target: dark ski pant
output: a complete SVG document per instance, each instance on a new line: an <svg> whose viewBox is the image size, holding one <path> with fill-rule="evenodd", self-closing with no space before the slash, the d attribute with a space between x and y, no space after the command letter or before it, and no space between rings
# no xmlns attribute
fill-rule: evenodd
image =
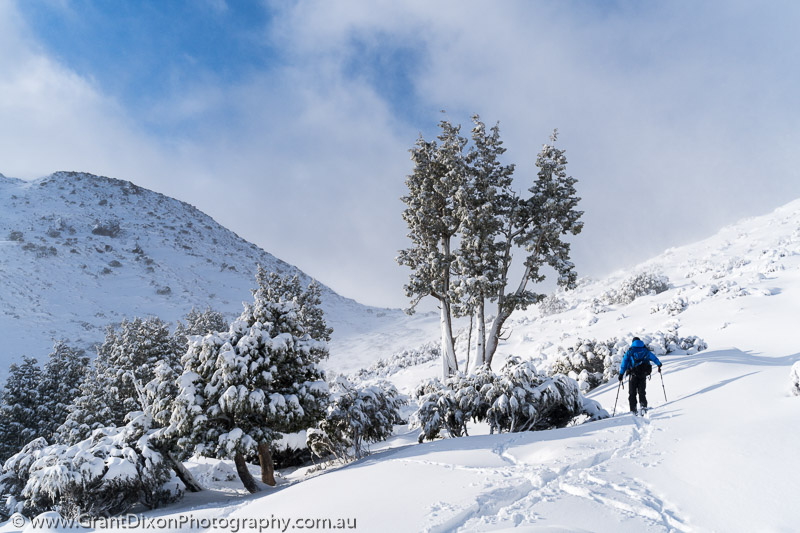
<svg viewBox="0 0 800 533"><path fill-rule="evenodd" d="M639 402L642 408L647 408L646 389L646 383L647 375L638 375L635 373L631 373L629 381L629 403L631 411L637 411L637 401L636 397L638 392Z"/></svg>

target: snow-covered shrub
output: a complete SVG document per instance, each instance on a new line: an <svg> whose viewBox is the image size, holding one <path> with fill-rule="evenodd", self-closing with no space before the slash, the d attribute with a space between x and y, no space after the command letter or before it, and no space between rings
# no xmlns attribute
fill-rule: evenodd
<svg viewBox="0 0 800 533"><path fill-rule="evenodd" d="M486 365L473 375L456 374L443 383L436 380L428 381L419 386L417 392L419 407L415 417L422 430L419 441L435 439L444 428L451 437L466 435L468 420L488 422L492 432L514 432L561 427L577 416L583 414L599 418L607 415L599 406L591 402L585 402L576 381L561 374L549 376L538 372L532 362L510 357L499 374L494 374Z"/></svg>
<svg viewBox="0 0 800 533"><path fill-rule="evenodd" d="M30 517L49 510L58 511L62 516L74 518L82 514L101 516L123 513L137 503L151 509L182 498L184 486L173 472L171 465L153 443L155 433L150 417L141 413L133 413L132 420L122 428L109 427L96 429L89 438L72 445L55 444L47 446L43 438L33 441L6 462L0 475L0 490L6 498L6 514L18 512Z"/></svg>
<svg viewBox="0 0 800 533"><path fill-rule="evenodd" d="M6 238L10 241L15 241L20 242L24 240L24 237L22 232L17 230L11 230Z"/></svg>
<svg viewBox="0 0 800 533"><path fill-rule="evenodd" d="M516 432L545 429L564 426L572 419L583 412L583 405L579 388L576 381L562 374L557 374L551 377L539 373L531 361L523 361L516 357L508 358L495 382L484 391L483 397L489 404L486 416L491 432Z"/></svg>
<svg viewBox="0 0 800 533"><path fill-rule="evenodd" d="M650 272L642 272L626 279L615 289L605 292L601 297L607 304L620 304L625 305L631 303L637 298L642 296L661 293L669 289L669 280L666 276Z"/></svg>
<svg viewBox="0 0 800 533"><path fill-rule="evenodd" d="M554 293L544 298L538 305L540 316L544 317L549 316L567 311L568 306L566 301L557 297Z"/></svg>
<svg viewBox="0 0 800 533"><path fill-rule="evenodd" d="M331 455L341 461L345 461L351 456L358 459L364 456L367 444L385 440L392 434L394 425L402 423L400 409L405 402L391 383L383 381L368 386L356 387L345 376L339 376L331 385L331 401L324 419L318 423L317 427L308 431L307 443L313 454L321 458Z"/></svg>
<svg viewBox="0 0 800 533"><path fill-rule="evenodd" d="M115 219L112 219L101 222L102 221L96 221L90 233L97 235L112 237L112 238L118 236L121 230L119 221Z"/></svg>
<svg viewBox="0 0 800 533"><path fill-rule="evenodd" d="M571 345L565 347L559 346L557 358L551 369L552 374L568 374L579 382L582 390L587 390L595 387L604 382L604 375L606 368L612 364L612 355L614 351L616 340L601 342L594 339L578 339Z"/></svg>
<svg viewBox="0 0 800 533"><path fill-rule="evenodd" d="M791 388L791 392L793 395L800 396L800 361L795 362L791 368L790 375Z"/></svg>
<svg viewBox="0 0 800 533"><path fill-rule="evenodd" d="M422 364L435 360L441 359L439 343L428 343L418 348L410 350L404 350L394 354L388 358L378 360L366 369L361 369L350 377L356 381L364 381L375 379L385 378L405 368Z"/></svg>
<svg viewBox="0 0 800 533"><path fill-rule="evenodd" d="M489 405L483 395L485 388L493 383L496 377L487 365L483 365L472 374L457 373L450 377L443 383L437 379L428 380L418 386L414 395L418 403L418 409L414 416L422 431L419 437L420 443L425 439L431 440L439 436L442 430L446 430L450 437L468 436L467 423L470 419L475 421L484 420Z"/></svg>
<svg viewBox="0 0 800 533"><path fill-rule="evenodd" d="M591 298L593 299L587 303L586 307L591 313L595 315L603 313L610 311L609 307L599 299L595 298Z"/></svg>
<svg viewBox="0 0 800 533"><path fill-rule="evenodd" d="M616 337L603 341L595 339L577 339L570 345L558 347L558 355L550 370L551 374L564 373L577 380L582 391L587 391L603 383L616 378L624 355L630 347L634 334L630 333L623 337ZM683 351L689 356L707 349L707 342L696 336L679 336L677 327L671 326L664 331L659 330L651 334L638 333L637 335L654 354L658 356Z"/></svg>
<svg viewBox="0 0 800 533"><path fill-rule="evenodd" d="M674 316L685 311L689 304L687 299L679 296L667 303L663 303L653 306L650 311L653 314L665 310L669 315Z"/></svg>

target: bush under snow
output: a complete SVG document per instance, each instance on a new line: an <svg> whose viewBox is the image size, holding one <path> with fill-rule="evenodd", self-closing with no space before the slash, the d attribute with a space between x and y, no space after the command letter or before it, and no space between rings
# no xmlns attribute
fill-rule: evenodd
<svg viewBox="0 0 800 533"><path fill-rule="evenodd" d="M626 279L615 289L610 290L604 293L601 297L603 301L609 304L620 304L625 305L633 302L636 298L647 295L655 294L659 294L669 289L669 279L665 276L649 272L642 272Z"/></svg>
<svg viewBox="0 0 800 533"><path fill-rule="evenodd" d="M152 508L181 499L185 486L175 475L170 464L154 445L153 438L156 431L151 429L152 419L143 413L132 413L133 419L122 428L108 427L96 429L90 437L73 445L57 444L49 446L43 438L36 439L6 461L0 475L0 491L6 501L4 513L8 516L16 512L32 517L46 511L58 511L62 516L74 518L80 515L103 516L124 513L137 503Z"/></svg>
<svg viewBox="0 0 800 533"><path fill-rule="evenodd" d="M416 394L420 406L415 416L422 430L419 440L436 438L445 429L451 437L467 435L467 421L487 421L491 432L517 432L562 427L579 415L588 415L595 419L609 416L597 403L582 396L576 381L564 375L548 376L538 372L532 362L510 357L497 375L485 366L472 375L456 374L442 383L437 380L428 381L418 387Z"/></svg>
<svg viewBox="0 0 800 533"><path fill-rule="evenodd" d="M418 348L410 350L404 350L384 359L379 359L366 369L361 369L356 373L351 376L354 381L365 381L378 378L385 378L405 368L422 364L441 358L440 346L436 343L428 343Z"/></svg>
<svg viewBox="0 0 800 533"><path fill-rule="evenodd" d="M800 361L794 363L791 369L790 373L791 387L791 391L793 395L800 396Z"/></svg>
<svg viewBox="0 0 800 533"><path fill-rule="evenodd" d="M331 386L331 401L324 419L318 423L317 428L310 429L307 434L307 443L313 454L319 457L334 456L337 460L346 461L351 455L357 459L365 454L367 444L384 440L391 436L394 425L403 422L399 410L405 402L391 383L382 381L372 385L356 387L345 376L339 376Z"/></svg>
<svg viewBox="0 0 800 533"><path fill-rule="evenodd" d="M630 347L634 334L630 333L620 338L615 337L604 341L593 339L578 339L571 345L558 347L558 357L551 367L551 373L556 374L560 373L567 374L578 381L582 391L586 391L617 377L623 356ZM665 331L659 330L652 334L637 334L654 354L658 356L682 351L692 355L706 349L707 345L704 340L696 336L680 337L676 328L670 328Z"/></svg>

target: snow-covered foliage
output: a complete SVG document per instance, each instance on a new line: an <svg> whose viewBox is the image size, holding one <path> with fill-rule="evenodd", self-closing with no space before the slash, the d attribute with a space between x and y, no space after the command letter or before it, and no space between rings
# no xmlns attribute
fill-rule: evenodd
<svg viewBox="0 0 800 533"><path fill-rule="evenodd" d="M65 517L76 517L80 515L105 516L122 513L139 503L151 509L182 498L184 488L182 483L174 474L170 465L153 441L154 433L150 417L141 413L132 413L132 420L122 427L97 428L89 438L70 445L59 444L49 445L41 438L29 443L18 453L6 461L0 475L0 492L5 498L7 515L18 512L30 517L49 510L55 510Z"/></svg>
<svg viewBox="0 0 800 533"><path fill-rule="evenodd" d="M60 341L55 343L42 372L41 379L38 385L39 401L36 414L39 425L39 434L52 443L59 426L66 420L69 410L69 406L73 404L80 391L80 385L86 374L86 370L89 365L89 358L84 355L83 351L72 348L64 342Z"/></svg>
<svg viewBox="0 0 800 533"><path fill-rule="evenodd" d="M790 375L790 381L791 393L796 396L800 396L800 361L795 362L791 368Z"/></svg>
<svg viewBox="0 0 800 533"><path fill-rule="evenodd" d="M689 303L687 299L681 296L677 296L667 303L661 303L654 306L650 309L651 314L663 311L672 316L678 315L687 309Z"/></svg>
<svg viewBox="0 0 800 533"><path fill-rule="evenodd" d="M488 422L491 432L515 432L562 427L581 413L600 418L608 416L597 404L585 401L575 380L561 374L551 376L538 372L532 362L511 356L504 365L499 374L494 374L486 365L473 375L456 374L444 382L433 380L421 384L416 391L419 407L415 417L422 429L419 441L436 438L444 428L451 437L467 435L467 424L470 420Z"/></svg>
<svg viewBox="0 0 800 533"><path fill-rule="evenodd" d="M183 321L179 321L174 334L181 342L186 343L186 336L203 335L216 332L228 330L228 323L225 319L223 314L208 307L201 311L193 307L186 315Z"/></svg>
<svg viewBox="0 0 800 533"><path fill-rule="evenodd" d="M539 302L538 309L541 317L545 317L560 313L567 310L568 306L566 301L560 298L554 294L550 294Z"/></svg>
<svg viewBox="0 0 800 533"><path fill-rule="evenodd" d="M134 411L149 410L142 392L143 387L157 376L155 372L161 362L176 370L180 368L179 362L180 344L170 333L168 325L155 316L144 319L123 320L118 329L108 328L105 341L98 350L98 354L80 387L80 395L71 407L67 419L58 430L60 441L74 443L87 437L94 428L123 425L127 414Z"/></svg>
<svg viewBox="0 0 800 533"><path fill-rule="evenodd" d="M352 375L352 379L359 382L377 379L386 378L394 374L403 369L423 364L437 359L441 357L441 351L439 346L434 343L428 343L418 348L409 350L404 350L384 359L379 359L365 369L361 369Z"/></svg>
<svg viewBox="0 0 800 533"><path fill-rule="evenodd" d="M190 338L188 350L182 359L183 372L178 381L178 396L171 416L170 433L177 436L180 448L211 457L235 459L237 467L244 466L244 458L259 453L264 469L269 444L280 437L280 433L291 433L314 426L324 415L328 397L328 388L318 363L328 355L326 341L330 331L325 324L321 312L317 313L318 293L313 285L298 298L296 280L265 275L258 277L259 287L254 293L254 303L246 306L240 318L232 323L227 331ZM249 491L256 490L250 479L242 479ZM309 332L322 337L314 338Z"/></svg>
<svg viewBox="0 0 800 533"><path fill-rule="evenodd" d="M41 372L36 360L28 357L23 357L23 361L20 365L12 364L9 371L9 376L3 389L0 401L0 461L4 461L19 450L23 445L39 436L40 428L37 412L40 400L38 387L41 379Z"/></svg>
<svg viewBox="0 0 800 533"><path fill-rule="evenodd" d="M616 289L612 289L606 292L601 296L602 300L608 304L614 305L618 304L625 305L631 303L637 298L642 296L661 293L669 289L669 279L663 275L651 272L641 272L622 281Z"/></svg>
<svg viewBox="0 0 800 533"><path fill-rule="evenodd" d="M579 382L582 391L586 391L617 377L623 356L630 347L634 336L639 336L656 356L678 352L684 352L691 355L707 349L706 341L696 336L679 336L677 328L672 327L664 331L660 330L649 334L639 333L635 335L631 333L621 337L616 337L603 341L595 339L577 339L567 346L558 346L558 355L551 367L551 374L568 374Z"/></svg>
<svg viewBox="0 0 800 533"><path fill-rule="evenodd" d="M569 234L576 235L582 230L581 213L576 208L580 199L574 186L577 180L566 174L567 160L563 150L555 146L557 131L551 137L553 144L545 144L536 159L537 175L525 197L518 196L512 186L513 165L502 165L499 158L505 151L496 125L488 131L477 115L473 117L472 143L460 133L461 127L444 120L440 122L441 133L434 142L419 138L410 153L416 167L406 180L409 193L401 198L406 207L402 215L408 225L411 247L400 251L397 262L412 269L405 291L413 309L427 295L437 299L441 310L443 373L445 379L458 370L453 335L452 316L474 316L477 323L475 365L491 364L506 322L515 310L523 310L544 298L527 287L546 279L542 267L548 266L555 271L557 285L568 288L575 287L576 274L570 258L570 246L563 237ZM523 279L511 281L509 277L514 250L525 250ZM487 332L486 323L486 302L492 302L496 311Z"/></svg>
<svg viewBox="0 0 800 533"><path fill-rule="evenodd" d="M308 431L307 443L313 454L321 458L332 456L340 461L345 461L352 457L359 459L367 453L369 444L387 439L393 432L394 425L402 423L400 408L406 403L392 384L386 381L379 381L371 385L357 387L344 376L338 376L331 385L331 401L324 419L315 428Z"/></svg>
<svg viewBox="0 0 800 533"><path fill-rule="evenodd" d="M450 437L458 437L468 435L467 422L485 420L489 405L482 394L497 378L485 364L469 374L457 373L442 382L437 379L424 381L416 389L414 395L418 403L418 409L414 416L415 421L420 425L422 431L419 437L420 442L425 439L431 440L439 436L444 429Z"/></svg>
<svg viewBox="0 0 800 533"><path fill-rule="evenodd" d="M485 416L492 432L516 432L566 426L569 421L583 412L583 405L579 388L576 381L562 374L557 374L550 377L539 373L531 362L512 357L508 359L494 383L483 392L484 399L490 405Z"/></svg>

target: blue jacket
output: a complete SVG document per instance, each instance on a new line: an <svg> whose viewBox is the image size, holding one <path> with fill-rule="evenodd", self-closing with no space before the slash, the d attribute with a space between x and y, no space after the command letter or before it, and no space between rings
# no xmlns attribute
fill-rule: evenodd
<svg viewBox="0 0 800 533"><path fill-rule="evenodd" d="M623 358L620 370L620 375L624 375L626 371L630 370L642 364L649 364L648 360L654 363L658 366L661 366L661 363L655 355L646 348L641 340L634 340L632 345Z"/></svg>

